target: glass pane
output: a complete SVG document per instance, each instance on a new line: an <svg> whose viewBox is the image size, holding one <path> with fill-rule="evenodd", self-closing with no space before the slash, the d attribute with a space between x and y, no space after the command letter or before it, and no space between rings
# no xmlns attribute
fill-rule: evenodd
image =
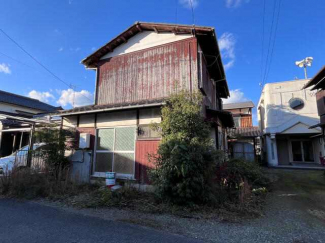
<svg viewBox="0 0 325 243"><path fill-rule="evenodd" d="M135 139L135 128L133 127L124 127L126 128L121 127L120 128L116 128L115 146L114 150L117 151L134 151Z"/></svg>
<svg viewBox="0 0 325 243"><path fill-rule="evenodd" d="M299 141L292 141L292 149L293 161L302 161L302 157L301 142Z"/></svg>
<svg viewBox="0 0 325 243"><path fill-rule="evenodd" d="M106 150L113 151L114 139L114 129L100 129L98 130L97 139L97 150Z"/></svg>
<svg viewBox="0 0 325 243"><path fill-rule="evenodd" d="M114 156L114 167L113 171L117 173L126 174L134 174L134 153L115 153Z"/></svg>
<svg viewBox="0 0 325 243"><path fill-rule="evenodd" d="M240 127L240 117L233 117L234 121L235 127Z"/></svg>
<svg viewBox="0 0 325 243"><path fill-rule="evenodd" d="M113 153L96 153L96 159L95 168L95 172L105 172L112 171L112 167Z"/></svg>
<svg viewBox="0 0 325 243"><path fill-rule="evenodd" d="M312 142L310 141L303 141L304 158L304 161L310 162L314 161L313 150Z"/></svg>

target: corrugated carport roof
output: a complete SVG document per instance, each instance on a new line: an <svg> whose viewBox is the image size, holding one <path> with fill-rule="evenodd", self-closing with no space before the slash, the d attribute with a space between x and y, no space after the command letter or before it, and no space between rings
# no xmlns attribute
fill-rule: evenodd
<svg viewBox="0 0 325 243"><path fill-rule="evenodd" d="M227 83L224 69L216 36L215 29L212 27L189 25L169 24L161 23L136 22L136 23L104 45L97 50L86 58L82 60L82 64L89 68L96 68L98 63L103 56L109 52L111 52L118 46L127 42L127 40L131 38L140 32L145 31L154 31L157 33L173 33L178 35L185 34L191 34L197 38L199 43L205 56L211 58L207 58L208 65L208 69L212 79L218 82L218 92L222 98L227 98L229 95L229 91Z"/></svg>

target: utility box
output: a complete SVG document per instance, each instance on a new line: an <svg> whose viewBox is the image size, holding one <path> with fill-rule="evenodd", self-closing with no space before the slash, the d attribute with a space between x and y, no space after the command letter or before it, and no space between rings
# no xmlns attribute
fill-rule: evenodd
<svg viewBox="0 0 325 243"><path fill-rule="evenodd" d="M88 133L80 133L79 144L79 148L83 149L90 148L90 134Z"/></svg>

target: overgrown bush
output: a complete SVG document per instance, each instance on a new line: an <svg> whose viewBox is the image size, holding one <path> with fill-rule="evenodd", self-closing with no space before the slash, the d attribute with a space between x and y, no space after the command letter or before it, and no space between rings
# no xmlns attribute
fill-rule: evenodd
<svg viewBox="0 0 325 243"><path fill-rule="evenodd" d="M66 142L68 137L74 136L72 132L73 131L61 129L49 125L49 126L37 130L35 134L35 141L45 143L45 146L42 148L41 153L47 169L49 171L53 174L54 180L59 181L65 178L67 169L68 171L71 163L67 157L65 156L65 152L71 150L71 145Z"/></svg>
<svg viewBox="0 0 325 243"><path fill-rule="evenodd" d="M156 194L161 198L177 204L196 204L210 201L214 197L213 186L213 181L215 174L216 167L221 158L220 154L214 149L212 140L210 137L210 124L205 121L202 115L202 96L198 93L192 94L185 92L169 97L166 104L162 109L162 121L159 126L162 136L157 155L150 158L156 165L149 173L156 190Z"/></svg>
<svg viewBox="0 0 325 243"><path fill-rule="evenodd" d="M223 197L219 197L219 200L225 200L238 201L238 199L242 201L246 195L250 195L251 189L258 192L264 192L270 183L268 177L266 177L261 168L257 163L251 161L247 161L243 159L236 159L230 159L219 165L216 171L216 184L219 185L220 196L222 195Z"/></svg>

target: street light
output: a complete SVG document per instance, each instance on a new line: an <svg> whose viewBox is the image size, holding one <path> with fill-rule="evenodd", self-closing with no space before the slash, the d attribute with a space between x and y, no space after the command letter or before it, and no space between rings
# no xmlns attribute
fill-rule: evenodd
<svg viewBox="0 0 325 243"><path fill-rule="evenodd" d="M307 76L307 66L311 67L309 66L311 66L313 61L313 57L306 57L306 58L300 61L296 61L295 64L297 66L301 68L304 68L305 78L305 79L309 78Z"/></svg>

